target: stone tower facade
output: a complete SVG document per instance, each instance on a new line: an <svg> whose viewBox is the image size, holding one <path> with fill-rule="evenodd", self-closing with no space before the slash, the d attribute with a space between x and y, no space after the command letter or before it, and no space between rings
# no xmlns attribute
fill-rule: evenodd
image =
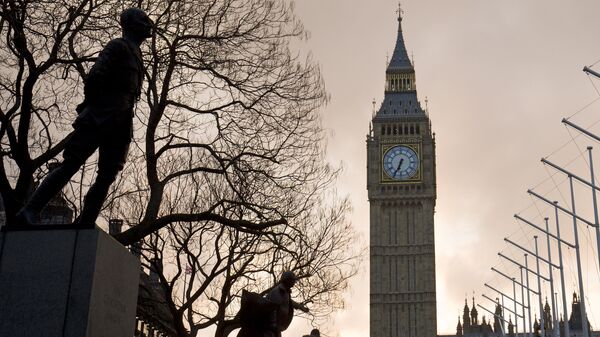
<svg viewBox="0 0 600 337"><path fill-rule="evenodd" d="M385 94L383 102L373 117L367 141L367 184L370 207L370 337L437 337L434 226L434 211L436 199L435 142L429 118L417 98L415 70L406 50L401 26L402 18L400 14L395 50L386 70Z"/></svg>

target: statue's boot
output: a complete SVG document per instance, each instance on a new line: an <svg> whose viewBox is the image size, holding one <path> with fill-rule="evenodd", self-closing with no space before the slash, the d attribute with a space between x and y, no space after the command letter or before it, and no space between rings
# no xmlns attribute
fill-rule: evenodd
<svg viewBox="0 0 600 337"><path fill-rule="evenodd" d="M33 225L37 223L37 217L43 208L66 184L79 168L75 165L69 165L69 163L64 163L50 172L35 191L27 203L16 213L15 217L17 225Z"/></svg>
<svg viewBox="0 0 600 337"><path fill-rule="evenodd" d="M111 175L99 174L96 180L89 190L85 198L82 212L76 223L84 227L95 227L95 222L99 214L105 199L108 193L110 185L114 182L116 175Z"/></svg>

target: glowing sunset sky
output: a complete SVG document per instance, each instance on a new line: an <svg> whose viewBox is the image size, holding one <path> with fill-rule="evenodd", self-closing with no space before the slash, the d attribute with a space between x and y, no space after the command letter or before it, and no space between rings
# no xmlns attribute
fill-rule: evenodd
<svg viewBox="0 0 600 337"><path fill-rule="evenodd" d="M512 219L515 212L542 225L542 218L553 214L546 205L529 197L526 192L529 187L568 207L568 186L565 177L542 165L538 159L545 157L587 178L586 164L581 153L589 145L600 146L563 125L560 119L573 115L572 121L600 135L600 103L593 83L600 88L600 80L592 80L580 70L600 59L600 2L588 0L573 2L556 1L404 0L403 32L409 53L414 52L418 96L423 106L426 96L437 143L437 166L436 249L438 333L453 333L466 296L475 296L477 302L491 308L480 293L496 296L483 288L485 282L512 294L512 284L489 270L492 266L518 277L518 270L497 256L498 251L522 261L522 253L502 241L506 237L533 248L533 234L542 234ZM375 98L378 107L383 98L386 55L391 55L397 35L397 1L303 0L296 2L296 12L312 36L303 46L319 61L332 102L323 110L323 124L330 132L328 143L329 161L344 166L344 173L338 184L339 192L350 195L354 208L351 220L367 242L369 228L366 183L366 136ZM347 295L349 307L338 315L330 327L319 327L331 336L362 337L369 335L368 263L361 274L352 281L352 292ZM596 330L600 325L600 279L594 230L579 224L589 318ZM577 284L573 250L566 250L567 291L571 294ZM590 209L591 193L577 185L578 207L588 219L594 219ZM310 331L310 323L298 318L283 336L299 336ZM572 222L564 216L561 229L566 239L572 240ZM539 249L546 256L546 244L542 236Z"/></svg>

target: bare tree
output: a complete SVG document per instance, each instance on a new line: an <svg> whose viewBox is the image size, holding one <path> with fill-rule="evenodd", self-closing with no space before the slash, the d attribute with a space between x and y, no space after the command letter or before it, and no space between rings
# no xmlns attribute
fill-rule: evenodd
<svg viewBox="0 0 600 337"><path fill-rule="evenodd" d="M144 264L147 268L159 271L161 290L166 294L165 305L169 308L178 335L195 337L204 329L216 326L215 337L227 337L232 330L241 327L237 315L242 289L265 294L275 284L283 271L292 269L300 280L294 289L294 300L310 306L309 318L322 324L336 310L343 308L342 292L347 289L347 280L356 273L362 252L356 241L356 234L346 219L348 205L344 200L339 203L325 208L306 212L290 221L287 227L274 227L262 236L208 223L201 226L192 226L188 224L170 225L159 234L145 240L144 249Z"/></svg>
<svg viewBox="0 0 600 337"><path fill-rule="evenodd" d="M166 266L161 281L170 297L170 308L181 332L189 330L191 336L216 323L219 337L234 323L241 288L270 286L284 269L293 269L304 278L299 289L301 301L313 303L315 318L343 305L338 294L346 287L345 281L355 272L358 253L350 248L355 236L344 217L349 205L333 196L323 198L338 173L326 164L319 109L328 101L318 67L312 59L292 50L290 44L307 36L288 1L254 0L119 1L115 0L3 0L0 5L0 191L10 220L30 193L34 180L46 174L46 164L61 152L75 116L75 107L81 100L85 75L103 44L119 34L117 15L128 6L139 6L155 21L156 33L142 48L146 68L144 92L136 108L134 139L124 172L114 185L100 217L125 219L131 226L116 238L126 246L143 239L148 253ZM86 166L63 192L77 209L94 172Z"/></svg>
<svg viewBox="0 0 600 337"><path fill-rule="evenodd" d="M180 221L215 221L224 225L259 230L286 222L277 204L263 205L264 194L281 192L300 193L315 175L305 163L321 159L319 144L322 138L317 111L326 98L318 68L310 59L302 60L288 46L291 39L303 37L304 31L287 3L262 0L211 0L149 2L139 1L58 1L11 0L2 2L2 66L1 147L0 187L10 219L30 192L34 175L43 176L44 164L61 151L64 141L58 141L67 133L87 67L103 43L118 32L116 16L125 7L138 4L149 13L156 23L157 33L144 51L148 84L137 110L140 126L136 134L137 151L132 151L129 168L114 194L140 199L144 205L134 215L127 209L127 218L138 224L116 238L125 244L130 244L168 224ZM220 180L236 195L235 199L221 199L212 204L202 203L204 208L186 212L164 202L176 198L175 194L185 190L178 187L203 180ZM244 205L245 217L235 220L223 216L224 209L233 205ZM122 198L115 197L106 206L113 214L122 208L119 204ZM203 191L201 198L219 192L206 185L197 184ZM85 188L86 179L82 178L79 187Z"/></svg>
<svg viewBox="0 0 600 337"><path fill-rule="evenodd" d="M85 36L92 13L98 7L90 1L79 1L70 3L49 1L17 1L7 0L0 3L0 89L0 192L5 204L9 221L31 191L34 176L44 174L45 164L63 150L64 142L60 140L69 132L68 120L73 120L74 106L77 102L70 99L80 97L79 90L81 79L85 72L84 63L92 60L91 56L98 52L98 46ZM98 35L92 31L91 37Z"/></svg>

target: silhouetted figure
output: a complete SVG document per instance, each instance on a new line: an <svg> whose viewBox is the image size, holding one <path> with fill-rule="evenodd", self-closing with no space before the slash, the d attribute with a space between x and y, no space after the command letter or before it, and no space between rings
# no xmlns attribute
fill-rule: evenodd
<svg viewBox="0 0 600 337"><path fill-rule="evenodd" d="M288 328L293 318L293 310L298 309L308 313L309 309L305 306L295 302L291 298L291 289L295 284L297 279L294 273L290 271L286 271L282 275L279 283L274 286L264 298L258 294L244 291L242 295L242 301L239 315L241 323L241 328L237 337L280 337L282 332Z"/></svg>
<svg viewBox="0 0 600 337"><path fill-rule="evenodd" d="M280 281L268 294L266 298L272 303L277 305L272 322L273 321L275 336L281 336L281 332L286 330L289 326L293 318L294 312L293 314L294 309L298 309L307 312L309 311L307 307L299 303L294 302L291 298L291 289L296 283L297 279L294 273L290 271L287 271L282 274Z"/></svg>
<svg viewBox="0 0 600 337"><path fill-rule="evenodd" d="M276 304L270 302L264 297L257 293L247 291L243 289L242 293L240 310L238 316L240 320L241 328L238 333L237 337L274 337L273 332L272 321L273 313L276 309Z"/></svg>
<svg viewBox="0 0 600 337"><path fill-rule="evenodd" d="M133 112L134 104L140 97L143 78L143 64L140 47L143 41L152 36L152 21L140 8L129 8L120 15L120 23L123 33L123 37L111 40L101 52L86 78L84 90L85 99L77 108L78 116L73 125L74 131L63 152L63 162L49 173L25 205L16 215L17 223L21 225L32 225L40 212L53 196L59 192L92 154L99 149L97 177L86 195L82 211L76 223L86 226L94 226L110 186L114 181L119 171L123 169L133 131Z"/></svg>

